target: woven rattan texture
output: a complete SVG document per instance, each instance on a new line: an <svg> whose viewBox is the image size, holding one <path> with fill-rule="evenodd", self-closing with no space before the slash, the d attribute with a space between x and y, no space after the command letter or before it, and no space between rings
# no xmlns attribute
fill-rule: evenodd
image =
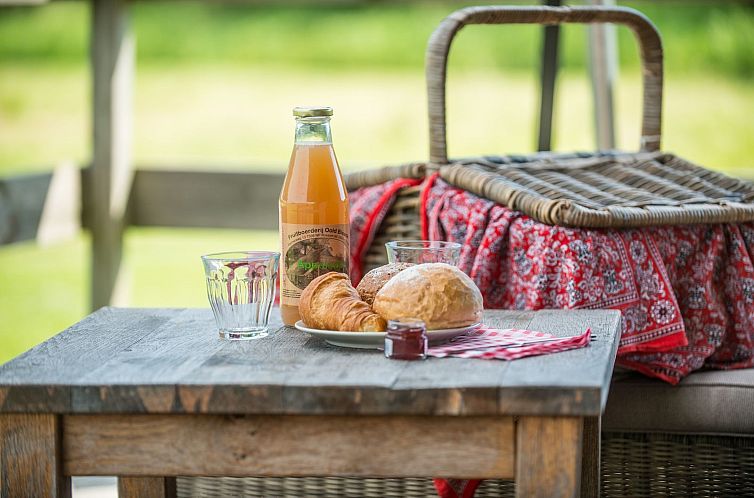
<svg viewBox="0 0 754 498"><path fill-rule="evenodd" d="M294 478L177 478L178 496L184 498L192 497L203 498L280 497L313 497L376 498L421 498L437 496L432 480L427 478L386 479L378 478L309 477L298 477ZM489 480L482 484L476 494L476 498L490 498L504 496L513 496L513 481Z"/></svg>
<svg viewBox="0 0 754 498"><path fill-rule="evenodd" d="M374 238L364 258L364 269L367 271L387 263L385 243L394 240L416 240L421 239L421 231L419 210L421 186L403 188L399 191L394 202Z"/></svg>
<svg viewBox="0 0 754 498"><path fill-rule="evenodd" d="M754 437L709 436L673 434L634 433L602 433L601 487L603 497L634 496L669 497L754 496Z"/></svg>
<svg viewBox="0 0 754 498"><path fill-rule="evenodd" d="M365 170L351 173L344 176L346 186L349 191L355 190L362 187L366 187L380 184L398 178L414 178L419 179L424 177L426 165L423 163L411 163L398 166L388 166L376 169Z"/></svg>
<svg viewBox="0 0 754 498"><path fill-rule="evenodd" d="M661 153L640 153L636 154L599 154L589 157L537 156L526 162L509 158L480 158L458 161L440 170L442 178L454 185L528 215L538 221L552 225L576 227L610 228L707 223L754 221L754 184L705 169L673 155Z"/></svg>

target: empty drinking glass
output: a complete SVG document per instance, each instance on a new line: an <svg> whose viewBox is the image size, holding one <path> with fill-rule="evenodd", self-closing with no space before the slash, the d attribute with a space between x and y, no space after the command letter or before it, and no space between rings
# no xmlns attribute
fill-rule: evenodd
<svg viewBox="0 0 754 498"><path fill-rule="evenodd" d="M258 339L268 335L267 331L269 316L274 301L279 262L279 253L258 251L241 251L210 254L202 256L205 272L208 298L215 317L221 339Z"/></svg>
<svg viewBox="0 0 754 498"><path fill-rule="evenodd" d="M387 254L389 263L446 263L452 265L457 266L459 260L461 249L461 244L453 242L437 241L411 240L404 241L393 241L386 243Z"/></svg>

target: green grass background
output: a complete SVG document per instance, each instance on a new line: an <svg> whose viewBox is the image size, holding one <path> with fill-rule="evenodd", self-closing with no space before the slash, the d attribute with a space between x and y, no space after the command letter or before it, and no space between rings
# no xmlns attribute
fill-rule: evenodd
<svg viewBox="0 0 754 498"><path fill-rule="evenodd" d="M340 4L312 3L295 6L257 5L202 2L168 2L136 3L133 8L134 28L139 41L138 56L143 63L171 64L180 61L196 64L205 62L247 65L257 64L356 70L366 68L422 70L425 41L438 22L455 8L491 2L412 1L408 2L344 2ZM620 1L623 6L635 7L649 16L663 33L669 71L717 72L738 77L754 77L754 7L749 3L661 1ZM5 8L0 19L0 55L4 60L78 63L87 53L88 6L71 2L42 7ZM476 26L465 30L453 50L461 65L467 67L493 66L509 69L528 69L538 51L539 34L537 29L524 26ZM580 32L584 28L570 28L563 45L566 62L576 67L584 66L586 61L585 38ZM635 51L629 31L621 29L620 36L621 64L636 65Z"/></svg>
<svg viewBox="0 0 754 498"><path fill-rule="evenodd" d="M157 2L133 4L133 25L137 40L137 72L134 96L134 161L143 167L263 170L284 171L292 140L292 106L322 102L335 106L334 140L344 171L427 158L427 143L423 59L427 37L440 20L463 2L409 2L297 6ZM663 32L666 55L666 87L664 111L664 148L707 166L740 175L754 177L754 6L743 3L642 2L620 2L646 12ZM84 2L63 2L37 7L0 8L0 176L46 170L63 159L86 165L90 157L90 77L87 69L89 10ZM454 44L449 72L449 142L451 155L531 151L533 146L538 91L536 73L540 30L525 26L466 28ZM88 311L89 239L84 233L73 241L46 247L28 243L0 247L0 363L77 321ZM131 306L205 306L199 254L222 249L272 249L278 245L275 232L210 230L130 229L125 240ZM563 33L563 65L556 100L555 149L593 149L590 90L586 74L586 30L568 26ZM637 53L629 32L619 29L620 77L616 98L619 147L636 148L640 113L640 83Z"/></svg>

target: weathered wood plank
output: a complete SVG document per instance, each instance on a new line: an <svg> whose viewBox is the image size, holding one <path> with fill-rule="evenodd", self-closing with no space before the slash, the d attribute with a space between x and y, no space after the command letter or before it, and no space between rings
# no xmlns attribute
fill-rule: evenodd
<svg viewBox="0 0 754 498"><path fill-rule="evenodd" d="M129 210L131 224L145 226L276 229L278 225L278 199L285 175L274 173L153 170L137 170L134 180L133 192Z"/></svg>
<svg viewBox="0 0 754 498"><path fill-rule="evenodd" d="M515 483L516 483L516 497L537 498L549 498L553 497L566 498L575 498L579 493L581 454L581 443L583 423L579 417L523 417L517 421L516 434L516 443L517 453Z"/></svg>
<svg viewBox="0 0 754 498"><path fill-rule="evenodd" d="M72 409L79 413L145 413L196 412L209 401L206 395L215 392L211 387L214 382L224 384L223 391L227 390L235 395L224 394L219 391L220 397L215 405L220 413L236 413L234 405L228 405L227 400L245 402L247 398L254 402L257 398L248 396L248 388L235 386L231 381L239 377L235 370L250 364L249 352L265 355L274 354L270 349L271 343L263 341L241 342L220 340L211 312L202 309L172 310L169 320L150 330L126 349L118 350L82 376L72 390ZM199 378L201 386L181 388L182 379L207 361L223 368L225 373L212 378ZM280 405L268 403L274 397L267 392L265 398L268 402L257 405L256 414ZM276 309L270 319L271 331L283 326ZM258 380L263 379L264 372L259 372ZM107 385L102 385L102 379L107 379ZM259 352L260 344L264 349Z"/></svg>
<svg viewBox="0 0 754 498"><path fill-rule="evenodd" d="M81 380L82 387L74 387L74 407L77 412L116 412L305 413L391 413L397 405L412 413L425 413L429 410L456 412L460 403L475 396L474 384L466 387L462 397L439 395L438 399L423 385L420 391L396 387L398 374L410 364L403 362L389 362L378 352L333 348L294 329L283 329L266 340L247 342L222 341L216 338L211 314L205 310L189 310L125 351L118 352L110 361L104 361ZM453 379L459 379L472 370L471 362L448 360ZM485 362L480 364L482 372L499 370L503 365ZM491 396L490 410L494 413L497 398L495 389L487 389ZM108 385L100 385L106 378Z"/></svg>
<svg viewBox="0 0 754 498"><path fill-rule="evenodd" d="M63 475L62 470L60 421L57 415L29 414L0 414L0 497L71 497L70 478Z"/></svg>
<svg viewBox="0 0 754 498"><path fill-rule="evenodd" d="M127 290L121 266L123 235L126 224L125 216L132 183L131 150L131 99L134 65L134 43L129 28L129 6L127 0L100 0L92 2L91 35L91 59L93 75L93 158L88 187L87 218L90 223L92 234L92 258L91 307L95 310L105 305L125 303Z"/></svg>
<svg viewBox="0 0 754 498"><path fill-rule="evenodd" d="M83 376L72 390L72 410L78 413L189 413L214 410L218 413L245 413L245 403L251 403L256 408L250 413L262 413L276 408L279 413L281 404L273 402L280 397L277 387L239 386L231 381L240 377L238 371L251 363L257 365L256 379L260 381L280 380L259 369L259 364L249 357L249 352L263 356L276 354L270 349L271 343L264 341L228 341L219 339L213 316L207 309L186 309L171 311L171 318L139 339L127 348L117 351ZM215 364L225 372L212 378L198 378L200 386L183 386L185 377L205 363ZM270 318L270 329L275 330L283 326L276 308ZM216 390L211 387L215 383L223 384L223 388ZM213 394L218 398L208 405ZM250 391L257 392L258 396L250 396ZM100 381L107 378L106 386Z"/></svg>
<svg viewBox="0 0 754 498"><path fill-rule="evenodd" d="M222 413L310 413L333 414L339 413L486 414L497 413L498 387L508 363L444 358L441 376L434 360L426 362L387 362L379 353L334 348L291 329L285 329L272 341L261 341L247 346L236 343L226 343L204 362L195 357L194 362L202 364L180 380L177 398L163 403L174 411ZM557 414L576 402L574 410L600 410L599 386L592 390L596 397L581 399L581 387L577 394L561 389L520 391L514 396L521 406L528 401L530 411L543 408ZM531 312L507 312L508 319L496 322L498 326L525 326L535 314ZM143 411L138 400L143 393L127 388L138 399L131 408L135 411ZM227 383L229 378L234 380L234 386L211 387L218 382ZM101 370L119 371L108 363ZM172 381L173 377L163 377L164 381ZM278 358L272 365L268 358Z"/></svg>
<svg viewBox="0 0 754 498"><path fill-rule="evenodd" d="M176 481L175 477L136 477L127 476L118 478L118 498L173 498L177 497Z"/></svg>
<svg viewBox="0 0 754 498"><path fill-rule="evenodd" d="M594 416L601 412L617 343L619 320L617 313L593 311L566 312L560 311L534 312L488 311L485 319L490 325L521 327L528 326L561 334L573 334L590 325L598 337L589 348L511 362L462 359L430 359L424 362L399 362L385 359L380 352L337 348L290 328L282 328L261 341L220 341L210 310L140 310L108 309L96 314L70 330L0 368L0 409L7 411L29 411L65 413L160 413L377 415L382 414L425 415L496 415L555 414Z"/></svg>
<svg viewBox="0 0 754 498"><path fill-rule="evenodd" d="M162 412L171 410L174 401L175 387L181 377L195 368L197 364L222 347L226 341L222 341L218 336L210 315L202 314L205 333L187 334L183 332L195 326L197 319L196 310L176 310L168 321L146 334L127 348L119 350L79 377L77 384L89 387L73 390L73 405L77 411L100 412ZM133 380L146 375L155 382L150 385L135 384ZM101 379L107 379L108 389L100 389Z"/></svg>
<svg viewBox="0 0 754 498"><path fill-rule="evenodd" d="M377 351L355 350L335 348L292 328L281 328L272 337L250 344L228 343L181 380L178 390L180 405L188 411L205 409L222 413L231 413L240 408L243 413L291 413L324 414L391 413L395 407L409 405L411 393L393 392L391 388L406 363L390 363ZM211 388L214 384L227 383L227 379L234 379L234 385L221 389ZM411 413L423 413L417 409Z"/></svg>
<svg viewBox="0 0 754 498"><path fill-rule="evenodd" d="M84 475L106 475L119 472L135 476L155 474L163 475L292 476L322 475L341 476L388 476L403 477L437 475L451 475L459 477L512 477L514 468L514 424L510 417L408 417L228 416L194 415L173 416L167 415L72 415L64 417L64 467L67 474ZM427 437L440 433L443 437Z"/></svg>
<svg viewBox="0 0 754 498"><path fill-rule="evenodd" d="M72 410L71 387L90 371L120 351L126 350L141 339L157 330L175 315L175 310L165 309L136 310L132 309L103 308L87 317L72 327L37 346L0 367L0 412L45 412L64 413Z"/></svg>

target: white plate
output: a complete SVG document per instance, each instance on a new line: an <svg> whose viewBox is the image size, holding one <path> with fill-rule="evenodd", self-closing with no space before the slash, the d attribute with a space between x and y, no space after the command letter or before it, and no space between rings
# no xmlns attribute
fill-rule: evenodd
<svg viewBox="0 0 754 498"><path fill-rule="evenodd" d="M366 349L384 349L384 344L385 332L349 332L315 329L307 327L301 319L295 323L295 328L299 330L324 339L329 344L342 347ZM427 333L429 343L433 345L441 343L479 327L482 323L477 323L466 327L450 329L429 330Z"/></svg>

